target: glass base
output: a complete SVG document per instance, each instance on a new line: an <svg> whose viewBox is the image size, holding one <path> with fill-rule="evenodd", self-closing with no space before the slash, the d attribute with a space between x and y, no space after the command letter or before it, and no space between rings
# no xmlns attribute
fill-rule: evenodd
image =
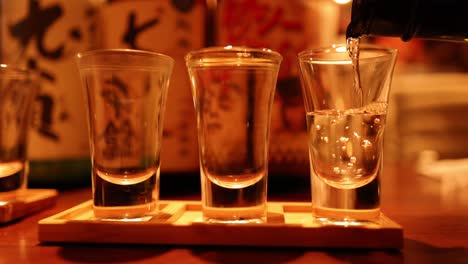
<svg viewBox="0 0 468 264"><path fill-rule="evenodd" d="M245 219L215 219L203 217L203 222L207 223L222 224L246 224L250 223L259 224L264 223L267 221L263 218L259 218Z"/></svg>
<svg viewBox="0 0 468 264"><path fill-rule="evenodd" d="M380 225L380 219L381 213L380 208L370 209L341 209L318 207L313 207L314 222L321 225L336 225L343 226Z"/></svg>
<svg viewBox="0 0 468 264"><path fill-rule="evenodd" d="M203 207L203 221L207 223L217 223L234 224L257 223L265 223L267 218L266 217L266 205L258 205L260 206L245 207L227 208Z"/></svg>
<svg viewBox="0 0 468 264"><path fill-rule="evenodd" d="M106 207L98 206L93 206L93 209L95 217L100 220L119 221L124 221L128 222L135 221L147 221L151 219L157 212L156 207L156 203L151 203L139 205L129 206L110 206Z"/></svg>

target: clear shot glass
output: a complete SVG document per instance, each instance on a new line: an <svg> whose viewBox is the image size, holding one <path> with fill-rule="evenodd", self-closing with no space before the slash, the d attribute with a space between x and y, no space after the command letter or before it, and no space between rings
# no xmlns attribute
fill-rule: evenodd
<svg viewBox="0 0 468 264"><path fill-rule="evenodd" d="M267 199L267 172L269 133L271 112L279 67L282 59L281 55L271 50L229 46L207 48L190 52L185 59L191 81L192 91L197 118L202 194L203 217L205 222L232 223L253 223L266 221Z"/></svg>
<svg viewBox="0 0 468 264"><path fill-rule="evenodd" d="M12 65L0 64L0 194L11 193L22 190L26 188L29 169L29 163L27 155L28 145L28 135L30 127L33 105L38 89L34 76L28 71Z"/></svg>
<svg viewBox="0 0 468 264"><path fill-rule="evenodd" d="M383 141L390 87L397 51L380 47L361 45L357 67L352 60L345 45L335 45L330 47L304 51L298 55L301 75L304 101L307 121L309 154L310 158L313 214L318 221L325 224L348 224L378 222L380 214L380 179L382 165Z"/></svg>
<svg viewBox="0 0 468 264"><path fill-rule="evenodd" d="M166 55L143 51L123 50L97 50L78 54L77 59L87 106L89 137L92 165L92 186L94 213L97 218L104 219L146 219L156 212L159 195L160 152L165 105L170 76L173 68L174 60Z"/></svg>

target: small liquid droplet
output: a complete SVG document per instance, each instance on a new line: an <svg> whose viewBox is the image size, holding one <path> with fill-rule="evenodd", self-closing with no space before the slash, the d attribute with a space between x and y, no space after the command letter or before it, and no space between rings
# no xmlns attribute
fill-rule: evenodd
<svg viewBox="0 0 468 264"><path fill-rule="evenodd" d="M368 148L372 147L372 143L368 140L366 140L366 139L362 141L361 146L364 148Z"/></svg>
<svg viewBox="0 0 468 264"><path fill-rule="evenodd" d="M339 167L334 167L333 169L334 173L339 175L341 172L341 171Z"/></svg>

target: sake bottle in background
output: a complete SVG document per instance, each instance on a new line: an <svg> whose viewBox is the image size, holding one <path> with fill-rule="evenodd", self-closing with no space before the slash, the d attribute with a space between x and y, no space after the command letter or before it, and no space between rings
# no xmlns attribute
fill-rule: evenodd
<svg viewBox="0 0 468 264"><path fill-rule="evenodd" d="M92 48L89 32L93 30L90 18L92 11L89 6L88 0L1 0L0 19L0 57L1 63L17 64L28 68L39 76L39 92L34 104L33 122L31 126L29 153L31 168L29 178L29 185L35 187L51 187L64 188L90 184L90 172L89 151L84 103L74 57L77 52Z"/></svg>
<svg viewBox="0 0 468 264"><path fill-rule="evenodd" d="M127 48L151 51L165 54L174 58L176 62L174 68L168 91L164 121L161 154L161 174L163 179L165 174L194 174L199 172L196 120L188 75L185 65L184 56L190 51L204 46L205 36L206 2L201 0L118 0L116 1L101 1L97 8L95 24L98 25L96 33L96 39L100 48Z"/></svg>
<svg viewBox="0 0 468 264"><path fill-rule="evenodd" d="M329 0L316 0L312 1L294 0L289 1L277 0L252 0L248 1L228 0L217 1L215 25L215 36L216 44L220 46L231 45L273 49L283 56L278 79L272 112L269 161L269 175L307 178L309 174L309 161L307 143L306 121L297 65L297 54L304 49L323 46L335 42L338 34L339 8L337 4ZM236 104L233 100L230 104Z"/></svg>

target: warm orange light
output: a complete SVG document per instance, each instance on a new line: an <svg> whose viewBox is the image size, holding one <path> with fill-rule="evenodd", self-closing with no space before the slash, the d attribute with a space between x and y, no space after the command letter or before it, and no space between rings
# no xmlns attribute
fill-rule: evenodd
<svg viewBox="0 0 468 264"><path fill-rule="evenodd" d="M346 4L352 1L350 0L334 0L335 3L340 4Z"/></svg>

